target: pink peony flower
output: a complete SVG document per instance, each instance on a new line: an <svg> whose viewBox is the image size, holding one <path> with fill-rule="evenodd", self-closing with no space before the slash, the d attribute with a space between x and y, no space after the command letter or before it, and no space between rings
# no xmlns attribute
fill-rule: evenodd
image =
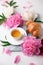
<svg viewBox="0 0 43 65"><path fill-rule="evenodd" d="M22 47L23 49L23 53L26 55L35 55L33 54L38 55L39 55L40 51L39 47L40 48L42 46L41 41L40 39L36 39L36 38L31 36L27 36L24 40Z"/></svg>
<svg viewBox="0 0 43 65"><path fill-rule="evenodd" d="M11 51L9 49L5 48L3 48L3 53L5 53L9 55L11 54Z"/></svg>
<svg viewBox="0 0 43 65"><path fill-rule="evenodd" d="M16 27L22 25L23 22L22 17L19 13L17 13L12 15L5 21L7 22L3 23L7 25L6 26L10 27L8 28Z"/></svg>
<svg viewBox="0 0 43 65"><path fill-rule="evenodd" d="M14 60L15 65L16 64L20 62L20 57L21 56L17 55Z"/></svg>

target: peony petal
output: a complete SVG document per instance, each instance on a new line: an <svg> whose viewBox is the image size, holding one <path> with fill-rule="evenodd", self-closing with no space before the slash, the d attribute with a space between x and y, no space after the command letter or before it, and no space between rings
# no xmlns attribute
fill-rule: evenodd
<svg viewBox="0 0 43 65"><path fill-rule="evenodd" d="M3 53L10 55L11 53L11 51L9 49L5 48L3 48Z"/></svg>
<svg viewBox="0 0 43 65"><path fill-rule="evenodd" d="M29 65L36 65L34 63L30 63Z"/></svg>
<svg viewBox="0 0 43 65"><path fill-rule="evenodd" d="M2 52L4 53L5 52L5 48L4 47Z"/></svg>
<svg viewBox="0 0 43 65"><path fill-rule="evenodd" d="M2 0L2 3L4 3L9 0Z"/></svg>
<svg viewBox="0 0 43 65"><path fill-rule="evenodd" d="M14 63L16 64L20 62L20 56L18 54L14 59Z"/></svg>
<svg viewBox="0 0 43 65"><path fill-rule="evenodd" d="M28 7L24 6L22 7L25 9Z"/></svg>

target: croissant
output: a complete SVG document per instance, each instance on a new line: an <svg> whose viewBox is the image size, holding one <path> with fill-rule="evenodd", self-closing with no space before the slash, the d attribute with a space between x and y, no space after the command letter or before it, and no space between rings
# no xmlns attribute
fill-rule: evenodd
<svg viewBox="0 0 43 65"><path fill-rule="evenodd" d="M26 22L27 32L28 32L32 34L33 36L38 37L40 36L40 32L41 26L38 22L28 21Z"/></svg>

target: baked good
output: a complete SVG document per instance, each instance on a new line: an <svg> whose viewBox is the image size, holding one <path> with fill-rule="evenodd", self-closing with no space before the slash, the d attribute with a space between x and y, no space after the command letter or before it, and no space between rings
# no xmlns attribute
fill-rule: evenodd
<svg viewBox="0 0 43 65"><path fill-rule="evenodd" d="M40 32L41 26L38 22L28 21L26 22L27 32L28 32L32 34L33 36L38 37L40 36Z"/></svg>

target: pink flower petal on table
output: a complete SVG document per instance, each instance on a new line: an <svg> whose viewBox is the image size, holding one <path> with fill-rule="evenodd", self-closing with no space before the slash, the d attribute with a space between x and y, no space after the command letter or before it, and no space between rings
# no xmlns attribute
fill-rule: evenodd
<svg viewBox="0 0 43 65"><path fill-rule="evenodd" d="M20 56L18 54L14 59L14 63L16 64L20 62Z"/></svg>
<svg viewBox="0 0 43 65"><path fill-rule="evenodd" d="M5 48L3 48L3 53L5 53L9 55L11 54L11 51L9 49Z"/></svg>
<svg viewBox="0 0 43 65"><path fill-rule="evenodd" d="M29 5L28 8L34 7L33 6L33 5Z"/></svg>
<svg viewBox="0 0 43 65"><path fill-rule="evenodd" d="M31 8L33 6L32 2L28 1L27 0L28 8Z"/></svg>
<svg viewBox="0 0 43 65"><path fill-rule="evenodd" d="M22 7L25 9L28 7L24 6Z"/></svg>
<svg viewBox="0 0 43 65"><path fill-rule="evenodd" d="M27 2L28 4L32 4L32 2L28 1Z"/></svg>
<svg viewBox="0 0 43 65"><path fill-rule="evenodd" d="M8 49L5 51L7 52L5 53L10 55L11 53L9 49Z"/></svg>
<svg viewBox="0 0 43 65"><path fill-rule="evenodd" d="M29 65L36 65L34 63L30 63Z"/></svg>
<svg viewBox="0 0 43 65"><path fill-rule="evenodd" d="M2 0L2 3L4 3L9 0Z"/></svg>
<svg viewBox="0 0 43 65"><path fill-rule="evenodd" d="M5 52L5 48L4 47L2 52L4 53Z"/></svg>

